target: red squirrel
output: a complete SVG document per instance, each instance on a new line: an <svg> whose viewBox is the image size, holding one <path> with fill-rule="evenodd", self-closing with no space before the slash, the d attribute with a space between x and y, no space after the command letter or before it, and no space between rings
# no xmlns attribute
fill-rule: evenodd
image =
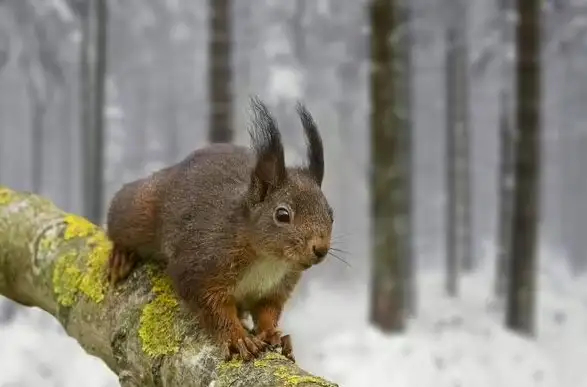
<svg viewBox="0 0 587 387"><path fill-rule="evenodd" d="M163 263L178 295L195 315L202 326L224 349L227 359L239 357L246 361L256 358L268 347L281 345L283 354L295 362L289 336L282 336L278 324L284 306L304 271L323 261L329 251L333 224L333 211L321 189L324 173L323 143L315 121L304 105L298 102L297 109L307 141L307 165L286 167L281 135L276 121L262 101L255 97L251 101L253 117L249 132L253 149L230 144L212 144L195 151L178 163L155 172L147 177L124 185L112 198L107 217L107 232L114 245L109 261L109 278L112 287L127 277L139 259L153 259ZM248 331L239 319L249 312L254 321L254 331Z"/></svg>

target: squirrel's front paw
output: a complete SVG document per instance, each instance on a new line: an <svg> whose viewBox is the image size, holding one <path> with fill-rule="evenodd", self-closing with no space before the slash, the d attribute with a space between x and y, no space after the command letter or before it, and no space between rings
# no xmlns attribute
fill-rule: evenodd
<svg viewBox="0 0 587 387"><path fill-rule="evenodd" d="M295 363L295 358L293 354L293 350L291 340L291 335L286 335L282 336L282 332L277 329L271 328L260 332L256 337L269 345L273 347L281 346L281 354L289 359Z"/></svg>
<svg viewBox="0 0 587 387"><path fill-rule="evenodd" d="M248 361L259 356L263 350L267 347L266 343L253 336L245 335L239 337L235 337L225 344L225 359L230 360L238 356L244 361Z"/></svg>
<svg viewBox="0 0 587 387"><path fill-rule="evenodd" d="M256 336L258 339L266 343L271 346L279 346L281 343L282 332L277 329L273 328L269 329L267 329L260 332Z"/></svg>

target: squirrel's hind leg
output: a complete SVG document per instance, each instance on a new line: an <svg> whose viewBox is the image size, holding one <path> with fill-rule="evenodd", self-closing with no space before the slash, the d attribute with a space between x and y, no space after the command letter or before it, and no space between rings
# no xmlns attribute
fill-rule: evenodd
<svg viewBox="0 0 587 387"><path fill-rule="evenodd" d="M136 252L122 247L115 243L109 258L108 277L111 286L115 286L120 281L126 279L136 264L138 257Z"/></svg>

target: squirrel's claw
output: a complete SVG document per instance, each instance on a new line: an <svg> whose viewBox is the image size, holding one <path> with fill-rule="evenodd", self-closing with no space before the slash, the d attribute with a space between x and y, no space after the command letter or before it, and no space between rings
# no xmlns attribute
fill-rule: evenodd
<svg viewBox="0 0 587 387"><path fill-rule="evenodd" d="M232 341L232 342L225 345L225 352L228 346L228 354L225 353L225 359L228 360L239 357L246 362L258 357L265 348L266 348L267 344L260 340L255 337L249 337L245 336Z"/></svg>
<svg viewBox="0 0 587 387"><path fill-rule="evenodd" d="M293 354L293 349L290 335L285 335L280 338L282 350L282 355L294 362L295 362L295 358Z"/></svg>
<svg viewBox="0 0 587 387"><path fill-rule="evenodd" d="M277 347L281 346L281 354L290 360L295 362L295 358L293 354L293 349L290 335L286 335L282 336L282 332L278 330L273 328L260 332L256 337L261 340L274 349Z"/></svg>
<svg viewBox="0 0 587 387"><path fill-rule="evenodd" d="M119 281L125 279L130 273L135 265L136 259L134 252L130 252L126 251L115 245L114 244L111 254L109 258L108 277L111 286L115 286Z"/></svg>
<svg viewBox="0 0 587 387"><path fill-rule="evenodd" d="M268 329L260 332L256 337L260 340L264 342L273 347L278 346L279 346L281 342L282 332L278 330L273 328L274 329Z"/></svg>

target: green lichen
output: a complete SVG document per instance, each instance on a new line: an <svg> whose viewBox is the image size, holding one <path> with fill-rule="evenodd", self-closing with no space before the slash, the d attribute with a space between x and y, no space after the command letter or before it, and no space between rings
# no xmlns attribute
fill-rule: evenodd
<svg viewBox="0 0 587 387"><path fill-rule="evenodd" d="M41 254L45 254L55 249L56 243L56 239L52 237L42 237L39 242L38 249Z"/></svg>
<svg viewBox="0 0 587 387"><path fill-rule="evenodd" d="M254 366L259 368L263 368L267 367L271 365L271 360L282 360L286 359L285 357L275 352L269 352L261 359L255 360L253 364L254 364Z"/></svg>
<svg viewBox="0 0 587 387"><path fill-rule="evenodd" d="M301 375L297 373L297 369L283 365L283 361L287 358L276 352L269 352L261 358L253 361L253 367L267 369L270 373L273 369L273 376L279 380L279 385L287 387L295 387L300 385L311 384L324 387L336 387L336 385L326 381L322 378L310 375ZM245 365L242 360L230 360L232 361L223 362L218 365L219 376L218 380L220 385L231 384L231 378L235 377L238 373L231 372L239 369Z"/></svg>
<svg viewBox="0 0 587 387"><path fill-rule="evenodd" d="M236 359L231 359L233 360L225 361L223 362L218 365L218 370L222 372L227 372L227 371L241 368L244 364L242 360Z"/></svg>
<svg viewBox="0 0 587 387"><path fill-rule="evenodd" d="M53 287L57 297L57 301L64 306L72 306L76 300L77 290L78 289L82 274L80 270L76 266L76 254L73 252L68 252L60 257L56 263L53 272Z"/></svg>
<svg viewBox="0 0 587 387"><path fill-rule="evenodd" d="M107 289L106 270L107 263L112 247L112 243L101 229L84 218L79 216L70 214L63 219L66 225L63 240L70 241L81 238L86 239L85 244L90 250L82 254L78 251L69 251L60 255L56 261L53 272L53 285L59 301L63 306L72 306L79 291L97 304L103 300ZM40 251L52 250L55 246L55 238L45 238L38 243Z"/></svg>
<svg viewBox="0 0 587 387"><path fill-rule="evenodd" d="M72 214L68 214L64 219L64 221L67 225L64 235L64 240L69 240L75 238L83 238L92 235L96 232L97 226L93 224L83 217Z"/></svg>
<svg viewBox="0 0 587 387"><path fill-rule="evenodd" d="M303 383L312 384L325 387L334 387L335 385L326 381L323 379L315 376L307 375L302 375L292 374L292 370L288 367L281 365L275 370L274 375L282 381L285 387L294 387L299 385Z"/></svg>
<svg viewBox="0 0 587 387"><path fill-rule="evenodd" d="M143 351L147 354L152 357L177 353L180 347L181 341L181 335L177 326L176 322L179 309L179 301L174 293L170 279L159 272L152 266L148 266L148 272L152 285L152 290L155 295L154 299L144 307L140 319L140 325L138 333L141 340Z"/></svg>
<svg viewBox="0 0 587 387"><path fill-rule="evenodd" d="M5 205L10 203L16 200L16 195L15 191L11 190L6 187L2 186L0 186L0 205Z"/></svg>

